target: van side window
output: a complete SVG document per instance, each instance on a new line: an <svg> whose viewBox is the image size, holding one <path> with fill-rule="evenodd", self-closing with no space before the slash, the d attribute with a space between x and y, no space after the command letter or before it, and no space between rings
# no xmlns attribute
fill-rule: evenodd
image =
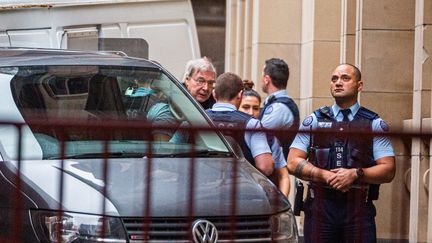
<svg viewBox="0 0 432 243"><path fill-rule="evenodd" d="M147 59L149 58L149 46L147 41L141 38L98 38L98 51L119 51L124 53L129 56L133 57L137 57Z"/></svg>
<svg viewBox="0 0 432 243"><path fill-rule="evenodd" d="M147 41L141 38L99 38L99 33L96 27L91 27L87 28L67 29L66 28L65 32L67 36L67 49L78 50L108 51L111 52L123 53L129 56L148 59L149 57L149 46Z"/></svg>

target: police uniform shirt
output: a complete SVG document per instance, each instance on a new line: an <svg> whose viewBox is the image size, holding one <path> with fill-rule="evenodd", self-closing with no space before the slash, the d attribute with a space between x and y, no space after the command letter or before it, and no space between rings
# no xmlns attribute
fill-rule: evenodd
<svg viewBox="0 0 432 243"><path fill-rule="evenodd" d="M266 135L264 132L246 131L244 137L246 144L250 149L253 157L255 157L261 154L267 153L271 153L275 164L276 169L286 166L286 162L279 144L277 141L272 144L272 148L270 148L268 144ZM211 110L216 112L221 111L234 111L237 109L234 105L226 103L217 103L213 105ZM259 120L252 117L248 122L245 129L258 129L262 128L261 122Z"/></svg>
<svg viewBox="0 0 432 243"><path fill-rule="evenodd" d="M375 161L381 158L390 156L394 156L394 152L389 138L382 136L374 136L373 141L373 155ZM296 148L301 150L307 153L310 145L310 137L309 133L305 132L306 133L299 132L296 136L290 148ZM319 126L317 118L313 112L310 116L306 117L300 126L299 131L310 131L310 129L314 130ZM388 130L388 126L380 117L372 121L372 132L384 132ZM334 114L336 114L336 121L343 121L343 115L341 109L338 105L334 104L331 108ZM350 107L351 112L348 116L349 120L352 120L361 106L357 103Z"/></svg>
<svg viewBox="0 0 432 243"><path fill-rule="evenodd" d="M261 122L264 127L270 129L287 128L291 127L294 121L294 117L292 112L284 103L276 102L269 105L264 112L262 116ZM284 97L288 97L286 90L280 90L267 97L264 103L266 104L273 95L275 98Z"/></svg>
<svg viewBox="0 0 432 243"><path fill-rule="evenodd" d="M275 168L278 169L286 166L287 165L286 160L281 147L279 141L275 136L271 145L272 157L275 162Z"/></svg>

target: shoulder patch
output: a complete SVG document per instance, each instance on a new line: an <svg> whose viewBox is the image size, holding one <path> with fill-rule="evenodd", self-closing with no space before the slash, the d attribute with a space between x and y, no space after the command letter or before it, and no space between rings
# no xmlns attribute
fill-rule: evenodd
<svg viewBox="0 0 432 243"><path fill-rule="evenodd" d="M311 125L313 121L313 117L311 116L309 116L305 118L302 123L303 126L307 126Z"/></svg>
<svg viewBox="0 0 432 243"><path fill-rule="evenodd" d="M388 132L389 131L389 127L385 121L381 120L380 122L380 126L383 131Z"/></svg>
<svg viewBox="0 0 432 243"><path fill-rule="evenodd" d="M274 107L270 106L266 108L264 114L267 115L271 113L272 113L273 109L273 108Z"/></svg>

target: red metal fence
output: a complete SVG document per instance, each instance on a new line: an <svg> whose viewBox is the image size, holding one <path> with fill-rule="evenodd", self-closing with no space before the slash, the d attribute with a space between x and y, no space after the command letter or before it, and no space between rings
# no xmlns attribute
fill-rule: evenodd
<svg viewBox="0 0 432 243"><path fill-rule="evenodd" d="M263 187L266 195L265 204L272 204L269 211L262 210L264 214L259 213L262 208L254 208L256 196L250 195L249 200L246 193L240 196L240 186L245 180L239 173L241 162L234 156L215 156L222 160L227 161L230 166L218 187L224 187L223 191L227 193L217 204L225 210L207 208L208 215L200 215L203 205L196 203L203 195L196 195L203 192L197 184L201 172L195 146L178 158L187 160L186 171L182 171L180 176L187 177L183 186L187 188L185 198L170 198L179 203L179 210L187 212L177 213L170 217L152 217L154 208L163 208L164 204L150 197L158 193L152 190L163 190L167 189L151 187L157 172L154 168L156 159L152 147L160 141L153 140L153 136L146 136L156 129L173 129L165 126L153 126L138 122L104 121L96 122L64 120L33 120L29 126L40 131L49 131L56 136L60 146L52 149L59 149L59 157L50 159L57 161L56 170L63 172L55 174L60 178L45 179L59 184L49 185L55 188L57 195L46 195L43 188L31 181L27 167L40 163L42 158L34 159L24 158L24 151L28 151L24 136L28 124L21 124L2 122L2 126L15 126L17 130L16 158L8 158L6 149L2 149L3 164L2 168L3 180L3 210L1 242L30 242L34 240L45 242L73 242L74 237L79 242L91 242L101 238L108 242L214 242L214 224L218 232L219 242L244 242L249 240L260 242L286 242L288 238L275 234L277 227L292 227L290 239L295 242L297 238L296 226L283 224L273 215L287 210L287 199L266 181L258 171L247 167L257 186ZM71 161L82 161L82 158L69 157L67 153L68 142L71 138L71 130L74 135L78 132L91 134L94 139L102 142L102 155L89 155L87 159L98 158L102 161L102 172L92 175L103 183L98 187L89 181L85 183L97 188L104 198L115 200L109 191L113 180L112 166L113 159L122 157L120 153L111 151L113 141L124 135L129 136L133 134L134 139L147 138L150 146L143 148L146 162L144 167L139 167L144 175L141 179L143 194L142 213L136 217L125 217L117 216L125 226L121 226L122 230L117 230L115 237L125 237L124 241L113 238L112 209L105 199L101 201L102 212L96 212L94 216L100 215L98 224L87 232L69 232L78 230L68 222L70 215L81 213L67 209L65 202L70 201L67 180L70 184L71 179L66 180L72 173L68 168ZM193 133L200 131L210 131L214 128L204 127L185 127L180 129L190 134L190 143L195 144ZM213 224L201 226L195 226L197 219L207 220ZM57 208L53 209L51 203L45 201L58 199ZM77 197L75 201L81 201L88 204L91 199ZM176 155L168 155L163 157L175 159ZM212 159L212 153L206 156L207 160ZM48 170L44 176L48 178L50 174ZM43 216L46 211L50 211L48 216ZM217 211L226 213L217 216ZM41 216L44 220L32 218ZM187 215L186 219L178 215ZM98 233L93 236L90 231ZM138 178L128 178L134 181ZM244 209L250 204L251 208ZM187 204L187 208L180 207ZM123 195L124 198L132 195ZM245 168L241 168L243 174ZM207 184L207 189L211 189Z"/></svg>
<svg viewBox="0 0 432 243"><path fill-rule="evenodd" d="M155 202L151 196L156 194L155 190L166 190L166 188L155 188L151 186L159 171L154 170L156 160L152 146L161 141L155 141L149 134L156 129L174 129L166 126L153 126L138 122L107 121L91 122L79 120L75 121L58 120L54 121L39 120L31 122L30 127L54 131L59 143L59 157L52 160L58 161L57 170L65 173L56 173L60 178L56 179L59 183L50 187L56 187L57 209L49 208L47 200L54 200L52 195L45 199L43 189L32 182L28 175L21 172L31 164L40 163L41 159L30 160L22 156L25 147L23 131L28 125L2 122L1 126L15 126L17 130L16 158L8 158L3 147L1 152L3 160L0 170L2 174L1 213L1 242L30 242L34 240L45 242L75 242L91 242L101 238L109 242L212 242L212 231L205 227L215 227L211 224L193 231L195 221L200 218L214 222L219 233L219 242L245 242L260 239L255 242L297 242L295 226L293 225L291 238L281 238L274 232L277 227L291 227L278 221L279 219L268 213L259 214L260 208L243 209L248 206L245 201L249 200L245 194L239 199L241 184L245 182L238 174L244 169L237 158L229 155L222 159L231 163L229 178L225 176L220 184L214 185L220 187L229 182L226 193L220 200L219 207L228 207L230 210L221 210L230 213L221 215L211 214L213 209L207 209L210 215L196 215L197 209L204 206L196 203L203 195L197 195L197 177L200 173L196 148L192 145L191 150L179 157L188 161L180 175L186 177L184 186L187 193L183 198L170 198L179 202L179 211L186 210L171 217L152 217L154 207L164 208L164 204L160 201ZM84 182L97 189L103 196L101 211L91 216L100 216L98 224L92 225L98 229L87 229L89 232L78 232L76 228L69 228L67 215L81 213L75 211L71 212L63 205L69 192L66 192L65 177L72 174L66 167L66 161L78 160L67 156L67 142L70 137L69 131L91 133L95 140L102 141L102 155L96 156L102 161L101 172L94 176L102 184L96 185L89 181ZM132 135L137 139L147 137L149 144L144 151L146 161L145 166L139 168L143 176L140 180L144 207L138 217L130 217L112 216L111 207L105 199L115 200L109 192L112 186L112 167L113 158L123 158L121 153L111 151L112 142L122 134ZM276 190L265 182L257 170L251 170L250 175L254 177L256 184L263 187L274 214L279 210L283 211L286 202ZM430 134L389 132L386 136L404 140L413 138L430 139ZM193 134L199 131L210 131L214 128L202 127L176 127L191 135L190 143L195 144ZM358 131L345 131L350 136L384 135L373 133L358 133ZM42 217L43 212L33 213L38 210L53 211L54 215ZM91 199L76 197L77 201L85 202ZM154 235L167 236L158 240L152 239ZM271 130L271 132L298 132L283 130ZM176 158L176 156L167 154L164 158ZM121 219L117 226L114 219ZM239 211L243 213L249 212L249 214L238 215ZM45 220L37 219L31 218L39 216ZM131 195L123 195L123 197L134 197ZM41 199L42 205L35 201ZM212 158L211 152L206 158ZM195 237L203 237L197 241ZM38 221L42 226L35 225ZM87 159L93 159L90 154ZM258 199L252 196L250 200ZM250 205L256 205L251 200ZM151 205L157 202L161 205ZM188 217L178 217L182 214ZM137 178L123 178L133 180ZM178 241L172 237L178 237ZM123 237L124 241L118 240ZM209 191L210 186L206 185ZM11 161L15 162L7 165Z"/></svg>

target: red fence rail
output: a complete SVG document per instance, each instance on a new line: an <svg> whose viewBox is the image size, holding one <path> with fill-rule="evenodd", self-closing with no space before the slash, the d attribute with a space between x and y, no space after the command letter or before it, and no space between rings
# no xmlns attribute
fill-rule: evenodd
<svg viewBox="0 0 432 243"><path fill-rule="evenodd" d="M111 143L119 133L134 134L140 138L139 134L149 134L156 129L175 129L168 126L153 126L141 122L127 121L128 122L118 121L89 122L85 120L33 120L28 124L4 122L0 122L0 127L14 125L17 129L17 158L9 158L3 147L2 152L3 164L0 168L2 174L3 194L2 204L1 242L29 242L32 238L44 242L67 242L66 238L71 234L69 240L77 236L70 232L66 232L64 221L68 221L66 215L70 213L76 214L80 212L70 212L65 206L65 200L69 201L65 176L71 175L66 173L59 173L58 185L53 186L57 188L58 196L58 207L54 216L46 217L43 227L53 226L56 233L40 232L40 227L34 225L36 221L23 223L34 216L30 211L36 209L53 210L39 205L25 192L30 183L30 178L22 174L23 168L29 164L22 164L29 159L23 157L23 153L26 149L23 136L23 129L27 126L55 130L60 143L58 160L59 164L58 171L66 172L66 160L74 160L67 157L67 146L68 130L91 132L97 134L97 139L103 141L102 154L98 159L102 159L101 175L95 176L101 180L103 185L99 188L104 198L111 198L109 190L112 179L112 158ZM155 161L153 146L157 143L152 136L147 136L149 145L145 150L146 166L141 168L142 178L143 201L142 216L137 217L133 223L137 232L126 235L124 241L118 242L153 242L150 236L158 223L152 219L155 200L150 195L155 195L157 190L161 190L165 188L155 188L151 186L156 176L155 171ZM246 205L239 205L239 183L244 183L239 179L240 167L240 162L236 156L227 156L226 160L232 161L233 166L229 178L223 179L230 182L229 194L220 199L222 204L229 207L229 215L209 215L210 220L220 220L219 225L223 225L225 231L224 242L237 242L238 231L246 231L247 227L239 229L238 224L248 225L253 223L242 222L238 214L239 208ZM186 236L178 232L174 232L182 237L182 242L194 242L195 238L192 232L193 224L197 218L196 208L203 206L196 203L197 197L203 196L196 194L198 180L197 176L201 173L197 164L197 152L195 146L191 146L191 150L182 156L190 161L184 166L187 173L181 175L187 177L186 181L187 195L178 202L187 206L186 219L178 224L188 229ZM85 236L89 242L96 237L102 238L111 237L113 233L113 222L111 221L110 210L107 200L102 200L102 211L98 222L96 231L90 228L99 235L93 236L89 234ZM383 135L402 140L412 138L431 139L431 133L414 132L360 133L356 131L343 131L350 136L360 136ZM211 127L175 127L192 135L197 132L215 130ZM280 193L268 192L270 203L280 204L273 207L278 208L284 205L284 201L280 199ZM251 215L240 215L251 221L258 220L259 216L269 216L271 221L272 215L260 215L251 213ZM273 231L270 234L266 239L270 242L287 242L278 240ZM268 132L298 133L296 130L264 130ZM3 165L9 161L15 161L16 169ZM204 229L199 229L201 233L209 237L212 235ZM174 216L165 220L181 220ZM57 222L50 224L47 219L57 220ZM298 238L293 236L290 242L296 242ZM189 136L193 139L189 143L195 145L194 136ZM239 132L239 129L223 128L229 130ZM259 129L244 129L250 131L263 131ZM315 131L311 133L323 133L323 131ZM260 174L255 169L252 174ZM75 200L88 200L85 198L78 198ZM275 227L270 221L270 228ZM33 231L28 231L29 224ZM38 189L38 185L29 185L34 187ZM121 157L118 152L114 156ZM39 163L37 159L31 163ZM260 210L252 208L248 211ZM29 234L37 235L30 238ZM264 177L258 177L257 182ZM126 226L121 226L124 232ZM163 207L163 205L156 205L156 207ZM169 230L164 234L170 234ZM14 178L13 182L8 180ZM122 237L121 234L115 237ZM123 195L127 197L132 195Z"/></svg>

